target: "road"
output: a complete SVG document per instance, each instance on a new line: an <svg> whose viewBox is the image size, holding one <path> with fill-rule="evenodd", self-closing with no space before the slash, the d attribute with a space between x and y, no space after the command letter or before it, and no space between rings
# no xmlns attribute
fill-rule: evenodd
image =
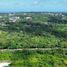
<svg viewBox="0 0 67 67"><path fill-rule="evenodd" d="M67 50L67 48L24 48L20 49L0 49L0 51L20 51L24 50L33 51L39 50L43 51L48 50L59 50L59 49L63 50Z"/></svg>

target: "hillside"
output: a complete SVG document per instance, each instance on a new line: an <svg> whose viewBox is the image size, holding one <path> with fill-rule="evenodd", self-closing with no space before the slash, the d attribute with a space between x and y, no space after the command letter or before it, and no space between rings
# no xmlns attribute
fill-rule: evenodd
<svg viewBox="0 0 67 67"><path fill-rule="evenodd" d="M34 12L36 13L31 12L25 13L26 12L22 13L10 13L0 14L0 62L11 62L11 64L7 67L67 67L67 15L66 13L62 13L58 12L60 13L46 12Z"/></svg>

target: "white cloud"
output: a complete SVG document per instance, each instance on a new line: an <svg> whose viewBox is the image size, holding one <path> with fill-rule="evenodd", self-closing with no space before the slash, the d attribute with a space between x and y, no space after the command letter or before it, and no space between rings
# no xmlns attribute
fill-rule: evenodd
<svg viewBox="0 0 67 67"><path fill-rule="evenodd" d="M39 2L38 1L34 1L33 4L37 5Z"/></svg>

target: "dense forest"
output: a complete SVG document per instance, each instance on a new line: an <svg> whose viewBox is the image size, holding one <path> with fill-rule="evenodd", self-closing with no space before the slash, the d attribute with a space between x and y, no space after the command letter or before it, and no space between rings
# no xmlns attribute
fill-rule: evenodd
<svg viewBox="0 0 67 67"><path fill-rule="evenodd" d="M8 66L11 67L67 67L67 48L66 50L67 46L67 14L65 13L55 13L51 12L51 13L49 12L35 13L29 12L31 13L20 13L0 14L0 61L7 61L12 63ZM47 49L48 50L35 50L37 48L42 48L46 49L47 47ZM22 50L10 51L10 49L24 49ZM30 48L34 48L34 50L24 50L27 48L30 49ZM50 51L48 48L52 48L51 49ZM6 50L4 52L4 49L8 49ZM54 48L58 48L59 49L54 49Z"/></svg>
<svg viewBox="0 0 67 67"><path fill-rule="evenodd" d="M67 49L66 51L60 50L54 50L48 51L50 50L44 51L28 51L25 50L21 51L14 51L16 52L12 51L14 52L6 51L2 51L4 52L0 51L0 59L3 63L4 60L9 62L12 63L8 66L11 67L67 67Z"/></svg>
<svg viewBox="0 0 67 67"><path fill-rule="evenodd" d="M2 17L0 19L0 46L1 50L3 48L5 49L10 48L14 49L15 48L36 48L34 47L42 48L55 47L66 48L67 46L67 15L63 13L18 13L16 14L2 14Z"/></svg>

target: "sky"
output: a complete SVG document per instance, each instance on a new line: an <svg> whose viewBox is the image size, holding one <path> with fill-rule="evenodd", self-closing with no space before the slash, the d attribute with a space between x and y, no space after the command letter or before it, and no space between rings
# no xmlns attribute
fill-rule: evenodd
<svg viewBox="0 0 67 67"><path fill-rule="evenodd" d="M51 12L67 12L67 0L0 0L0 12L41 12L39 11L44 12L46 11Z"/></svg>

